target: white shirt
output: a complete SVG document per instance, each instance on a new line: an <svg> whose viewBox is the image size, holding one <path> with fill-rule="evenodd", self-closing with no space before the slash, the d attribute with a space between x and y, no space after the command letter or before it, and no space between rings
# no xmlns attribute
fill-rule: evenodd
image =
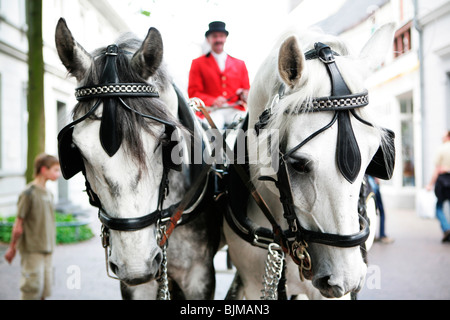
<svg viewBox="0 0 450 320"><path fill-rule="evenodd" d="M219 67L219 68L222 72L225 70L227 57L228 57L228 55L224 50L222 53L218 54L213 51L211 51L211 52L217 63Z"/></svg>

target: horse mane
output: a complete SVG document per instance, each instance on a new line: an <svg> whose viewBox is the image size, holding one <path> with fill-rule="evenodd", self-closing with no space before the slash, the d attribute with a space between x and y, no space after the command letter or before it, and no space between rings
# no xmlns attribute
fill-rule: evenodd
<svg viewBox="0 0 450 320"><path fill-rule="evenodd" d="M125 33L118 38L115 42L119 48L119 53L117 57L117 69L120 83L148 83L154 85L161 94L171 86L171 79L164 63L160 66L154 75L149 79L143 79L131 66L130 61L134 54L142 46L142 41L131 33ZM161 133L154 129L160 125L153 121L142 117L118 105L117 112L118 125L123 137L123 147L126 148L126 152L136 160L138 164L145 165L146 155L144 150L141 132L143 130L157 139L161 139ZM144 114L149 115L167 122L172 123L177 127L182 127L178 120L171 116L162 100L158 98L144 97L124 97L123 100L131 107L138 112ZM83 86L93 86L98 85L100 76L103 71L106 60L106 46L96 50L91 54L93 58L94 63L83 82ZM93 105L93 101L79 102L75 107L73 111L73 117L77 118L87 113ZM94 116L93 120L99 120L98 116Z"/></svg>
<svg viewBox="0 0 450 320"><path fill-rule="evenodd" d="M321 96L318 92L323 83L324 79L316 76L321 67L325 71L322 63L317 60L308 61L308 70L306 76L302 76L298 85L292 89L286 87L286 94L279 101L275 108L272 109L272 115L266 127L269 130L278 130L279 138L280 142L284 141L293 120L297 117L302 117L311 111L307 108L299 112L294 108ZM365 68L364 64L351 52L345 41L335 36L323 33L321 29L315 28L302 31L296 30L290 30L284 33L276 43L272 52L266 60L269 64L275 74L272 74L272 80L264 84L266 90L269 89L269 98L265 107L267 110L272 104L275 96L283 84L278 72L278 54L282 43L290 36L296 36L304 53L313 48L316 42L321 42L327 44L336 52L341 56L336 59L339 67L339 59L352 60L358 64L358 68ZM363 119L372 123L374 128L379 132L380 136L381 146L387 163L391 160L392 150L396 147L391 144L391 140L387 131L373 122L375 118L373 110L370 105L356 110L356 113ZM347 84L353 93L361 92L364 89L363 84L352 82L352 79L346 76L344 68L340 68L342 74ZM262 139L261 143L268 143ZM329 80L328 74L325 80ZM330 95L329 91L326 96Z"/></svg>

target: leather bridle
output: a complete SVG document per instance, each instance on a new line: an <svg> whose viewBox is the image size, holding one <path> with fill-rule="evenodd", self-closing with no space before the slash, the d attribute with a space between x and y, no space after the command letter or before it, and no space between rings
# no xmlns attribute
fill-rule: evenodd
<svg viewBox="0 0 450 320"><path fill-rule="evenodd" d="M331 122L311 135L292 149L284 152L280 152L277 180L270 177L260 177L259 180L274 182L280 193L280 198L283 208L283 215L290 229L284 230L279 226L267 205L257 192L255 187L249 180L248 174L239 164L235 164L230 167L245 183L251 195L272 226L272 230L258 226L246 217L245 211L232 204L227 212L226 218L232 229L244 239L256 246L266 248L270 243L274 242L280 245L285 253L289 253L294 262L299 266L301 279L303 279L303 271L311 271L311 261L307 249L310 243L314 243L343 248L349 248L363 245L368 238L370 233L369 224L363 216L359 214L360 231L350 235L343 235L326 233L308 230L301 226L296 214L287 161L291 155L317 136L331 127L338 121L338 139L336 153L336 162L341 173L349 183L354 183L359 174L361 166L361 154L353 130L350 119L351 115L366 125L373 126L368 122L362 119L356 114L355 109L368 106L368 95L367 91L357 94L352 94L345 82L336 64L335 57L338 53L333 52L329 46L321 43L316 43L315 48L304 54L307 60L318 59L325 64L331 80L332 92L330 97L316 98L287 112L293 115L308 112L335 112ZM282 84L272 106L261 114L259 121L255 126L257 134L266 127L272 114L272 108L276 107L276 103L284 97L286 87ZM383 178L390 178L394 163L389 163L390 168L386 168L380 159L374 159L365 172ZM383 158L381 148L375 157ZM389 137L393 139L393 132L389 132ZM232 185L228 190L232 194ZM234 201L232 195L229 201Z"/></svg>
<svg viewBox="0 0 450 320"><path fill-rule="evenodd" d="M118 45L109 45L105 51L106 61L99 85L77 88L75 95L78 101L89 101L97 99L92 108L83 116L63 128L58 135L58 150L63 176L68 180L80 171L84 174L87 193L91 204L99 209L98 217L102 224L102 244L105 250L107 273L110 278L118 279L109 274L107 249L109 245L109 230L128 232L138 231L155 224L159 226L163 224L157 240L161 247L165 246L171 233L176 226L182 222L182 216L184 212L193 212L200 201L196 197L201 189L199 198L204 196L208 185L207 176L211 166L205 164L189 190L179 202L164 209L164 202L169 193L169 170L181 171L181 164L175 164L171 158L172 149L176 146L177 141L171 141L172 133L177 129L174 123L141 113L129 106L123 99L124 97L131 98L141 97L148 98L159 98L159 93L155 87L146 83L119 83L116 60L119 53ZM103 104L103 111L101 121L100 138L103 149L111 158L118 150L122 142L121 134L116 131L117 123L115 108L121 107L141 117L152 120L163 125L165 129L165 133L171 140L167 143L161 143L162 153L163 172L159 190L157 209L145 216L133 218L115 218L107 213L98 196L93 190L87 178L86 171L80 151L73 142L73 132L76 125L93 116L98 107ZM174 86L179 99L182 97Z"/></svg>

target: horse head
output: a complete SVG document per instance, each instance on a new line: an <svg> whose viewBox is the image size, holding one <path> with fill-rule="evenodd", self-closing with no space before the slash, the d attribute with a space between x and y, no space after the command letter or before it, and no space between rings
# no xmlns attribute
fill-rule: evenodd
<svg viewBox="0 0 450 320"><path fill-rule="evenodd" d="M60 159L67 179L81 170L85 175L91 202L99 208L107 239L109 267L125 284L136 285L150 281L157 276L162 258L162 251L159 245L156 223L160 218L166 183L171 167L164 155L171 140L171 133L176 132L179 125L173 116L177 112L176 95L163 65L163 42L158 30L152 27L143 42L129 35L120 38L115 45L95 50L91 55L75 40L65 21L61 19L56 28L56 46L62 63L78 82L77 98L79 102L74 109L74 122L60 133Z"/></svg>
<svg viewBox="0 0 450 320"><path fill-rule="evenodd" d="M266 179L257 183L273 194L273 201L279 201L280 193L284 209L278 204L276 218L284 229L290 230L297 249L291 246L291 252L301 248L309 253L310 261L305 262L313 268L299 271L326 297L340 297L350 292L358 292L364 283L367 267L362 258L360 245L364 244L367 227L358 214L358 201L361 184L367 169L372 167L379 152L386 152L385 160L389 155L389 134L371 123L366 91L363 86L369 65L378 65L384 58L392 41L394 25L386 25L379 29L366 44L359 57L349 55L348 49L338 38L321 34L294 35L287 37L268 59L255 80L249 99L250 127L256 123L263 107L271 106L271 117L266 129L279 129L280 163L278 170L285 170L285 174L273 173L275 179ZM381 171L385 170L392 174L392 166L378 163ZM254 176L258 174L260 168L256 166L250 169ZM304 259L304 255L298 254L297 259ZM278 180L278 188L271 181ZM260 138L260 144L268 144Z"/></svg>

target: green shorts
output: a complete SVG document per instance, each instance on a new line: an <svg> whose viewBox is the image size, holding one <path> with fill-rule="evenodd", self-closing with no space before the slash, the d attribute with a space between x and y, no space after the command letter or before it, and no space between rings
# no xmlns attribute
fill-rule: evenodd
<svg viewBox="0 0 450 320"><path fill-rule="evenodd" d="M52 258L52 254L34 253L21 253L21 271L22 275L20 283L20 289L22 294L21 299L24 300L40 300L49 297L51 294L51 289L53 281Z"/></svg>

